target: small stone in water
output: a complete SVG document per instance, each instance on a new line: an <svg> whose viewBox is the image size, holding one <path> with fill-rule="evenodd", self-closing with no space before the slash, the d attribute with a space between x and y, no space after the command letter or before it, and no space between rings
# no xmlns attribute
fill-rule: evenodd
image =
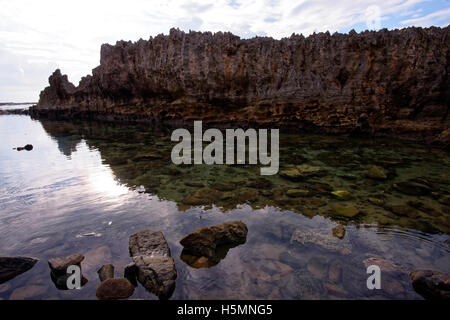
<svg viewBox="0 0 450 320"><path fill-rule="evenodd" d="M333 235L333 236L338 238L340 239L344 238L346 231L344 227L345 226L339 225L332 229Z"/></svg>

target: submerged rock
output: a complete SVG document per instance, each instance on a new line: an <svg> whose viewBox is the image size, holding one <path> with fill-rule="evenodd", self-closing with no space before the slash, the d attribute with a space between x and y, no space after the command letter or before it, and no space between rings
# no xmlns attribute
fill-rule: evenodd
<svg viewBox="0 0 450 320"><path fill-rule="evenodd" d="M311 193L307 190L301 189L289 189L288 191L287 189L286 195L290 197L305 197L309 195Z"/></svg>
<svg viewBox="0 0 450 320"><path fill-rule="evenodd" d="M0 257L0 284L12 279L21 274L29 270L34 267L34 266L38 261L37 259L26 257Z"/></svg>
<svg viewBox="0 0 450 320"><path fill-rule="evenodd" d="M110 278L114 278L114 266L110 264L106 264L108 265L103 265L97 272L99 276L100 281L102 282Z"/></svg>
<svg viewBox="0 0 450 320"><path fill-rule="evenodd" d="M393 272L398 271L400 270L398 266L387 260L377 257L371 257L369 258L364 260L363 262L366 268L371 265L376 265L380 268L382 272Z"/></svg>
<svg viewBox="0 0 450 320"><path fill-rule="evenodd" d="M331 205L332 211L332 213L336 215L348 218L352 218L356 216L360 213L359 209L351 205L337 204L333 204Z"/></svg>
<svg viewBox="0 0 450 320"><path fill-rule="evenodd" d="M350 254L352 250L352 246L348 239L339 239L330 234L329 229L323 229L305 230L297 229L292 235L290 242L293 245L300 245L306 248L311 244L316 245L330 251L335 251L339 252L343 254Z"/></svg>
<svg viewBox="0 0 450 320"><path fill-rule="evenodd" d="M248 231L247 227L242 221L235 221L233 222L228 222L217 225L200 228L195 230L190 234L184 237L180 242L183 247L192 254L200 257L203 256L208 258L216 256L218 247L226 245L231 246L229 245L236 246L245 243Z"/></svg>
<svg viewBox="0 0 450 320"><path fill-rule="evenodd" d="M133 295L135 288L127 279L123 278L108 278L101 282L96 292L96 296L101 300L111 300L126 299Z"/></svg>
<svg viewBox="0 0 450 320"><path fill-rule="evenodd" d="M169 299L175 288L175 281L177 274L174 261L171 256L170 249L162 232L148 230L144 230L130 236L129 246L130 254L137 269L137 279L146 289L152 292L161 299Z"/></svg>
<svg viewBox="0 0 450 320"><path fill-rule="evenodd" d="M418 270L410 273L411 282L415 291L427 299L434 300L450 300L450 275L445 273L436 271L428 270Z"/></svg>
<svg viewBox="0 0 450 320"><path fill-rule="evenodd" d="M367 173L367 177L372 179L379 180L386 180L388 177L386 170L379 166L372 166Z"/></svg>
<svg viewBox="0 0 450 320"><path fill-rule="evenodd" d="M417 196L426 195L430 193L431 191L430 187L424 184L413 181L405 181L403 182L399 182L393 185L395 189L399 191L404 194Z"/></svg>
<svg viewBox="0 0 450 320"><path fill-rule="evenodd" d="M352 198L352 194L350 192L343 190L337 190L339 191L334 191L330 193L335 196L337 198L341 200L347 200L351 198Z"/></svg>
<svg viewBox="0 0 450 320"><path fill-rule="evenodd" d="M333 236L340 239L343 239L345 236L346 231L343 225L338 225L332 229Z"/></svg>

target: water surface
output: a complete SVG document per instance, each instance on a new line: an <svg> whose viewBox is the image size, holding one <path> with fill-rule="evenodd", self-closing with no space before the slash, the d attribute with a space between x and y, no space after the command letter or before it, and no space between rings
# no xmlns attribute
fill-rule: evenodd
<svg viewBox="0 0 450 320"><path fill-rule="evenodd" d="M260 165L209 166L205 165L175 166L169 161L173 144L170 140L171 130L147 126L81 122L77 123L33 120L27 116L0 115L0 255L31 256L41 259L32 270L0 286L0 299L94 299L99 282L96 271L102 264L111 263L116 267L116 276L122 276L124 266L131 262L128 252L128 239L131 234L146 228L162 231L169 243L179 274L172 299L419 299L409 282L408 272L417 269L430 269L450 272L450 247L448 243L450 228L450 153L418 144L386 140L281 133L280 138L280 172L312 167L313 173L293 180L281 175L263 177L259 175ZM246 243L229 250L223 258L211 268L195 268L196 264L181 258L180 239L196 228L239 219L247 224L249 231ZM53 257L65 256L77 252L84 253L83 273L89 281L81 290L60 291L51 282L47 260ZM365 260L374 257L386 260L397 266L397 271L382 273L382 290L367 290ZM383 169L388 179L380 180L368 178L366 173L375 165ZM347 229L344 239L333 238L332 229L340 223ZM157 299L140 285L132 298ZM410 195L405 189L413 183L421 185L420 195ZM32 143L34 150L18 152L12 148ZM348 191L348 199L339 200L333 191ZM353 217L342 215L342 207L359 213ZM300 196L292 197L292 189L307 190Z"/></svg>

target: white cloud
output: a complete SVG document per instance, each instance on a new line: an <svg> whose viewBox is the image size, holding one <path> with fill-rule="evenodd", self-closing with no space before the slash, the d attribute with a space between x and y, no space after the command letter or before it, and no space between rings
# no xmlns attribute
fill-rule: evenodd
<svg viewBox="0 0 450 320"><path fill-rule="evenodd" d="M409 19L401 21L402 24L410 26L411 25L424 27L428 27L433 25L438 26L447 26L450 20L450 8L446 9L442 10L428 14L424 16L420 16L416 15L411 19Z"/></svg>
<svg viewBox="0 0 450 320"><path fill-rule="evenodd" d="M408 12L416 4L428 0L373 0L365 1L343 0L213 0L179 0L158 1L150 0L84 0L72 1L50 0L0 0L0 50L6 54L18 71L21 66L24 71L22 84L16 81L16 90L5 91L8 75L0 76L0 100L25 100L19 95L26 91L37 100L40 89L46 86L49 73L48 66L58 66L76 84L82 76L90 73L99 63L99 52L101 43L114 43L118 40L132 40L145 39L163 33L167 34L170 28L179 27L186 32L190 29L202 31L230 31L242 37L251 37L257 35L266 35L278 38L289 36L293 33L302 33L307 36L315 31L339 31L365 21L365 10L371 5L379 5L383 16ZM421 20L405 20L406 25L428 23L424 16ZM26 79L28 71L34 74L32 86ZM0 65L11 64L0 60Z"/></svg>

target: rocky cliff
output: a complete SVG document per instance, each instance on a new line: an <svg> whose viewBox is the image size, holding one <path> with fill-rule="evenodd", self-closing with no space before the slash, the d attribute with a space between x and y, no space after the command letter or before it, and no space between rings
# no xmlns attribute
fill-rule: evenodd
<svg viewBox="0 0 450 320"><path fill-rule="evenodd" d="M400 30L341 34L320 33L307 37L296 35L279 40L264 38L241 39L229 33L192 32L188 33L173 29L168 36L160 35L147 41L128 42L120 41L113 45L102 45L100 66L94 69L91 76L84 77L76 88L58 69L49 79L50 86L41 92L39 103L30 110L35 116L86 117L141 121L179 123L200 119L211 125L255 126L293 128L331 132L359 132L449 143L450 137L449 29L432 27L427 29L409 28Z"/></svg>

